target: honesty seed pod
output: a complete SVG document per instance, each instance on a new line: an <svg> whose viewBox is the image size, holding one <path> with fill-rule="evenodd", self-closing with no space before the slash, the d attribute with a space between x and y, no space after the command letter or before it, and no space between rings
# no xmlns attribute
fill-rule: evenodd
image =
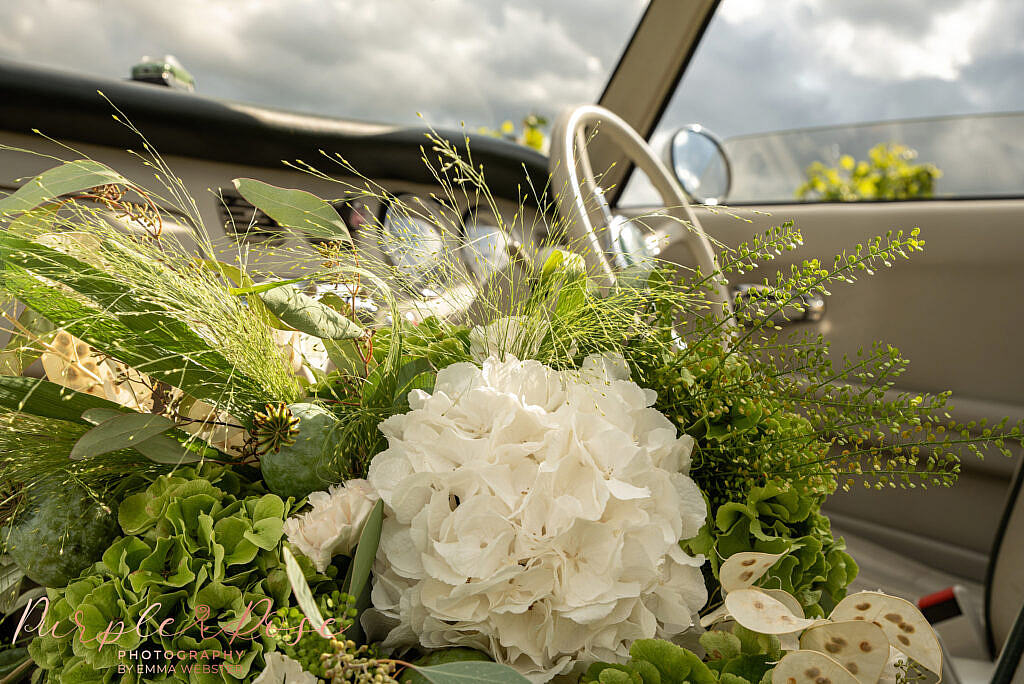
<svg viewBox="0 0 1024 684"><path fill-rule="evenodd" d="M858 680L836 660L822 653L808 650L798 650L787 654L776 666L772 675L772 684L860 684Z"/></svg>
<svg viewBox="0 0 1024 684"><path fill-rule="evenodd" d="M889 657L889 642L883 631L878 627L868 622L851 620L817 625L806 630L800 637L800 649L823 653L836 660L849 672L861 682L865 684L876 684Z"/></svg>
<svg viewBox="0 0 1024 684"><path fill-rule="evenodd" d="M843 599L832 612L830 619L835 622L849 620L865 621L874 624L882 630L893 647L934 673L941 674L942 662L941 648L931 626L917 608L906 600L876 592L861 592Z"/></svg>
<svg viewBox="0 0 1024 684"><path fill-rule="evenodd" d="M740 552L729 557L722 565L719 572L719 580L724 593L747 588L752 586L786 553L772 554L756 552Z"/></svg>
<svg viewBox="0 0 1024 684"><path fill-rule="evenodd" d="M730 615L743 627L762 634L787 634L803 630L815 624L815 620L795 615L786 604L761 589L742 589L728 593L724 603Z"/></svg>

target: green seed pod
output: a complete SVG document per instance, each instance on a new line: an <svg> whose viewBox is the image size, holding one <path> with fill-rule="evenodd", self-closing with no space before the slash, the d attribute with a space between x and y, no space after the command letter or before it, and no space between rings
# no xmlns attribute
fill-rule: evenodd
<svg viewBox="0 0 1024 684"><path fill-rule="evenodd" d="M119 532L116 518L110 508L98 502L79 487L62 483L39 487L28 514L12 527L6 550L18 566L30 579L44 586L63 587L100 558L103 552Z"/></svg>
<svg viewBox="0 0 1024 684"><path fill-rule="evenodd" d="M326 489L331 482L327 477L324 458L337 450L340 440L337 418L327 410L315 404L299 403L288 407L293 416L298 419L298 430L293 443L282 447L276 452L269 452L261 456L261 471L267 487L274 493L282 497L301 498L314 491Z"/></svg>

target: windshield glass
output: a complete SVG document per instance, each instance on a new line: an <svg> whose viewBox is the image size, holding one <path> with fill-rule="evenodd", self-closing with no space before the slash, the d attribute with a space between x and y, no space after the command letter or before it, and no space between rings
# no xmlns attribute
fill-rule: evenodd
<svg viewBox="0 0 1024 684"><path fill-rule="evenodd" d="M1024 56L1024 4L1016 0L907 0L903 2L823 2L819 0L722 0L650 141L656 152L664 154L673 134L687 124L700 124L721 138L732 166L732 189L724 199L727 204L797 201L846 201L868 199L912 199L1020 195L1024 186L1024 88L1020 88ZM636 173L620 199L622 205L655 205L660 198Z"/></svg>
<svg viewBox="0 0 1024 684"><path fill-rule="evenodd" d="M473 130L481 126L500 130L506 120L518 129L530 113L548 120L566 105L596 101L645 8L645 0L518 0L514 3L485 0L400 0L389 2L353 1L187 0L171 3L109 3L90 0L72 3L21 3L0 22L0 57L124 79L145 54L161 61L171 53L194 78L196 93L323 115L392 123L417 123L417 113L434 126L452 126L464 122Z"/></svg>

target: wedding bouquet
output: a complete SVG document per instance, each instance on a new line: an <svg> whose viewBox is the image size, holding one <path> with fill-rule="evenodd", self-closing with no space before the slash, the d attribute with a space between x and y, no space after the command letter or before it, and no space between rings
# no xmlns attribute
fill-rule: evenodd
<svg viewBox="0 0 1024 684"><path fill-rule="evenodd" d="M852 361L833 362L821 338L784 337L772 320L814 294L923 249L919 234L889 234L825 264L811 259L736 303L735 319L709 305L708 288L800 244L800 233L788 223L721 253L719 273L686 272L655 262L608 288L592 281L552 220L539 260L521 259L480 285L471 311L441 318L407 304L422 295L392 269L358 253L334 205L307 193L240 178L235 184L246 199L294 234L314 238L315 252L294 252L299 277L281 280L239 254L225 261L206 240L195 253L161 231L162 211L174 206L200 237L205 231L181 187L162 198L96 161L75 159L49 170L0 201L0 283L11 341L3 352L0 382L0 606L11 635L0 657L0 676L50 682L547 682L895 682L913 672L942 670L937 641L921 615L907 602L877 593L845 594L858 569L818 509L836 488L949 486L956 480L960 455L1021 438L1019 426L997 425L978 433L942 417L947 397L887 394L906 361L882 343ZM438 137L430 154L454 207L464 198L494 204L480 172ZM387 194L375 185L340 182L345 198ZM445 286L461 278L454 265L433 274ZM154 154L158 177L174 178ZM39 360L45 378L24 375Z"/></svg>

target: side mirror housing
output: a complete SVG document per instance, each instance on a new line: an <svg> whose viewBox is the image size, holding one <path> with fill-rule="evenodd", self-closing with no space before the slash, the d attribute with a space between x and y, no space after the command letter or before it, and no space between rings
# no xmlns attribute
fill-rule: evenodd
<svg viewBox="0 0 1024 684"><path fill-rule="evenodd" d="M723 146L718 137L698 124L692 124L679 129L670 139L667 151L669 165L677 179L688 196L698 203L709 205L721 204L727 198L731 185L731 167Z"/></svg>

